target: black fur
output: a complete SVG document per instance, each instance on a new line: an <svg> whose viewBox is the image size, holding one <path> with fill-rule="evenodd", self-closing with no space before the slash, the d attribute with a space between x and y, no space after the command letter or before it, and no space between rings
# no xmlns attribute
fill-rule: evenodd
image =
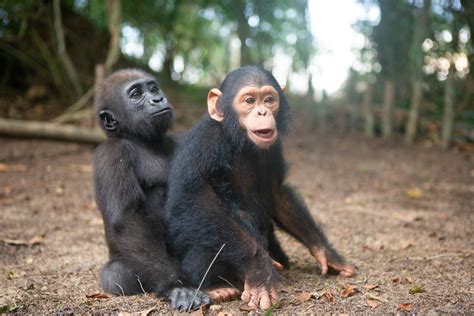
<svg viewBox="0 0 474 316"><path fill-rule="evenodd" d="M97 148L94 157L94 175L96 200L103 217L110 260L101 270L101 285L106 292L121 295L129 295L147 292L155 292L158 296L170 299L172 308L187 309L191 303L196 289L182 287L180 283L179 265L167 252L165 240L166 230L164 224L164 202L166 193L170 158L176 148L176 141L165 133L171 123L172 117L171 107L162 91L158 87L155 79L150 75L138 70L129 69L114 73L101 84L95 99L98 119L100 124L110 138ZM200 291L193 305L209 304L210 298ZM133 87L141 91L134 94Z"/></svg>
<svg viewBox="0 0 474 316"><path fill-rule="evenodd" d="M207 115L187 134L172 163L166 208L168 212L168 240L174 255L181 260L184 273L193 285L197 285L211 261L223 244L224 248L205 281L206 286L220 285L222 278L248 282L253 285L272 287L276 281L276 275L271 263L271 257L288 267L289 262L273 233L273 220L309 247L320 246L333 251L321 230L313 220L304 204L284 182L286 170L280 139L267 150L259 149L247 136L239 124L237 115L231 107L235 95L244 86L270 84L279 92L280 107L276 120L279 134L286 132L289 118L289 107L282 90L272 75L260 67L248 66L239 69L229 74L221 85L222 96L217 108L224 113L224 120L221 124ZM297 231L301 229L306 233L303 237Z"/></svg>

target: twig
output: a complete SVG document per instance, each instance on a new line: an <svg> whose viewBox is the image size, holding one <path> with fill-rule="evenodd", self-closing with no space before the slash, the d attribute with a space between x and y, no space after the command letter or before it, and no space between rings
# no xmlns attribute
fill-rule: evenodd
<svg viewBox="0 0 474 316"><path fill-rule="evenodd" d="M136 274L137 280L140 286L143 293L146 294L147 294L146 291L145 291L141 281L140 282L140 277L137 275Z"/></svg>
<svg viewBox="0 0 474 316"><path fill-rule="evenodd" d="M224 278L220 276L217 276L217 277L225 282L233 288L238 291L238 290L231 282Z"/></svg>
<svg viewBox="0 0 474 316"><path fill-rule="evenodd" d="M85 93L73 104L60 115L52 120L54 122L60 123L64 121L70 114L75 112L81 109L89 100L89 99L93 97L95 90L95 86L93 86Z"/></svg>
<svg viewBox="0 0 474 316"><path fill-rule="evenodd" d="M451 257L464 256L468 256L472 254L472 252L468 252L466 253L448 253L440 254L428 257L418 257L406 258L409 260L417 261L432 260L445 257ZM405 258L399 258L395 260L402 260Z"/></svg>
<svg viewBox="0 0 474 316"><path fill-rule="evenodd" d="M366 284L368 280L368 279L365 275L362 280L354 281L348 281L347 283L351 284L352 285Z"/></svg>
<svg viewBox="0 0 474 316"><path fill-rule="evenodd" d="M119 284L115 282L115 286L116 284L120 289L122 293L122 296L125 296L124 290L123 289Z"/></svg>
<svg viewBox="0 0 474 316"><path fill-rule="evenodd" d="M224 247L225 247L225 243L224 243L219 250L213 259L206 271L198 287L188 308L187 313L189 313L193 305L195 299L202 286L203 283L212 266L221 252Z"/></svg>

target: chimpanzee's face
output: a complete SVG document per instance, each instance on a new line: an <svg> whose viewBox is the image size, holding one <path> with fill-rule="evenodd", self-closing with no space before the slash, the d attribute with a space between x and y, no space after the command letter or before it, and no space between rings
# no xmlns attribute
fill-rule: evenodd
<svg viewBox="0 0 474 316"><path fill-rule="evenodd" d="M248 137L255 145L262 149L268 149L277 140L278 134L276 123L276 118L279 108L279 97L278 93L272 85L264 85L262 86L245 86L240 89L235 96L233 102L232 107L238 117L241 128L245 130Z"/></svg>

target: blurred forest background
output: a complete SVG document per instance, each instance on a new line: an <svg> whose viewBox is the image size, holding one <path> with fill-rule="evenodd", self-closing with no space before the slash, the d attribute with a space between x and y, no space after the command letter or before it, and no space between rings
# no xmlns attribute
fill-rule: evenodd
<svg viewBox="0 0 474 316"><path fill-rule="evenodd" d="M311 128L344 132L363 132L369 137L399 138L411 143L418 140L445 147L454 143L470 147L474 141L474 72L469 70L474 57L474 48L471 31L474 27L474 2L470 0L360 0L356 2L362 13L352 27L357 33L357 44L353 47L354 59L344 82L337 91L327 91L318 84L322 50L311 26L311 1L253 0L145 0L141 1L109 0L29 0L17 1L1 0L0 8L0 133L15 135L51 135L63 138L60 134L84 135L76 139L95 142L103 137L95 133L92 104L95 84L114 69L129 67L143 68L156 74L173 102L177 104L178 122L189 126L188 118L178 115L182 106L193 108L199 114L204 112L205 96L209 87L218 85L227 73L241 65L259 64L273 71L278 80L287 87L293 107L303 110ZM81 125L70 131L61 128ZM333 41L344 41L335 34Z"/></svg>

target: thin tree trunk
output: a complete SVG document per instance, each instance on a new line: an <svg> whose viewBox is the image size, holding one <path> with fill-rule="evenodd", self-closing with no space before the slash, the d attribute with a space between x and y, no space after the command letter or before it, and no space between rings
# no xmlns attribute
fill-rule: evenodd
<svg viewBox="0 0 474 316"><path fill-rule="evenodd" d="M395 94L395 83L393 79L386 79L384 82L384 99L383 103L382 124L383 138L389 138L392 136L393 126L393 106Z"/></svg>
<svg viewBox="0 0 474 316"><path fill-rule="evenodd" d="M83 128L70 125L60 125L53 123L28 121L5 119L0 118L0 135L19 137L38 138L42 138L60 140L91 143L96 144L101 142L106 139L104 133L99 129Z"/></svg>
<svg viewBox="0 0 474 316"><path fill-rule="evenodd" d="M413 143L416 135L417 130L417 126L419 114L419 110L422 102L422 80L418 80L414 82L413 88L413 92L411 102L411 106L406 126L406 130L405 141L408 143Z"/></svg>
<svg viewBox="0 0 474 316"><path fill-rule="evenodd" d="M422 75L423 77L422 70L424 59L424 55L421 46L425 38L430 20L431 4L431 0L424 0L422 16L417 18L416 23L416 27L412 50L413 54L414 54L413 59L414 68L413 73L413 87L410 110L405 130L406 130L405 139L406 143L413 143L416 136L419 117L419 110L423 101L422 82L423 84Z"/></svg>
<svg viewBox="0 0 474 316"><path fill-rule="evenodd" d="M53 0L54 18L54 28L58 44L58 54L68 76L75 90L76 96L80 96L83 91L78 77L77 72L67 52L65 44L65 39L64 32L62 24L61 10L60 5L60 0Z"/></svg>
<svg viewBox="0 0 474 316"><path fill-rule="evenodd" d="M104 65L106 74L110 73L111 69L117 62L120 56L119 44L120 40L120 33L121 11L121 0L106 0L107 21L108 27L111 37L109 45L109 50Z"/></svg>
<svg viewBox="0 0 474 316"><path fill-rule="evenodd" d="M367 88L364 94L362 102L362 108L364 119L365 124L364 125L365 135L368 137L373 138L374 136L374 115L372 109L373 84L367 83Z"/></svg>
<svg viewBox="0 0 474 316"><path fill-rule="evenodd" d="M443 116L442 133L442 147L447 149L450 143L453 131L454 119L454 76L453 65L451 65L446 81L445 85L444 104Z"/></svg>

